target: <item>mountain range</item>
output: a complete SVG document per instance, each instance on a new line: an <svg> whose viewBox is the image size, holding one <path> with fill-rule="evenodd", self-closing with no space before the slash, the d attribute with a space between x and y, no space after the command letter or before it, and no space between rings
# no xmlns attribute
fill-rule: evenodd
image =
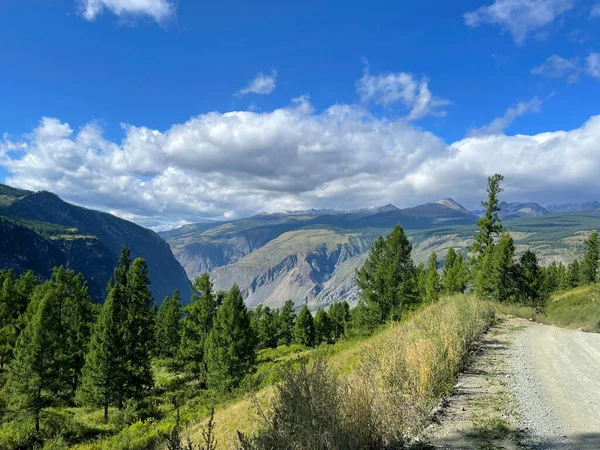
<svg viewBox="0 0 600 450"><path fill-rule="evenodd" d="M391 205L347 211L319 210L267 212L243 219L211 224L191 224L159 234L166 240L191 279L209 271L217 289L228 289L232 283L237 283L251 307L261 303L271 306L280 306L285 299L290 298L298 305L307 304L312 309L343 299L355 303L358 294L354 281L354 271L362 265L374 240L380 235L387 234L398 222L403 226L413 243L413 255L416 261L423 261L435 250L442 259L450 245L465 252L475 231L475 223L482 212L468 210L450 198L403 209ZM545 264L555 260L566 262L579 254L586 230L599 227L600 211L580 212L568 214L552 214L550 210L535 203L502 203L501 215L515 239L518 251L530 246L535 249ZM572 205L578 212L579 205Z"/></svg>
<svg viewBox="0 0 600 450"><path fill-rule="evenodd" d="M0 269L12 269L19 274L31 269L44 279L50 277L53 267L61 265L82 273L86 278L90 295L97 301L102 301L106 294L106 286L113 273L122 245L129 247L133 257L143 257L147 261L153 296L158 303L175 289L179 289L184 300L190 297L189 281L182 267L174 257L167 243L157 233L110 214L89 209L67 203L54 194L45 191L33 192L0 185Z"/></svg>
<svg viewBox="0 0 600 450"><path fill-rule="evenodd" d="M413 258L422 262L435 250L441 262L449 246L465 252L472 240L476 222L482 211L470 211L450 198L402 209L390 204L378 207L341 211L330 210L276 211L262 213L251 217L223 222L211 221L185 225L176 229L158 233L112 215L70 204L48 191L33 192L0 185L0 268L11 268L18 273L31 269L43 278L49 278L53 266L61 265L83 273L88 281L90 294L98 301L102 301L122 244L131 247L133 257L143 256L148 264L154 298L158 303L175 289L180 289L184 301L188 300L190 280L208 271L217 289L228 289L237 282L251 308L261 303L276 307L290 297L298 306L306 304L312 309L344 299L355 303L358 294L354 281L354 271L362 265L374 240L400 223L413 243ZM537 203L502 203L501 217L515 240L518 251L533 247L543 264L553 261L567 262L580 255L587 230L600 228L600 203L594 202L543 207Z"/></svg>

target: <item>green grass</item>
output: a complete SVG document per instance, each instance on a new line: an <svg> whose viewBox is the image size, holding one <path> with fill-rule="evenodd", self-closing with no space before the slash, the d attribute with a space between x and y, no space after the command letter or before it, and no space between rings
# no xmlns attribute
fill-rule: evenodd
<svg viewBox="0 0 600 450"><path fill-rule="evenodd" d="M580 330L588 332L600 332L600 285L584 286L569 290L555 293L547 304L543 313L536 313L533 308L516 304L509 304L493 302L493 307L497 313L510 315L564 328Z"/></svg>

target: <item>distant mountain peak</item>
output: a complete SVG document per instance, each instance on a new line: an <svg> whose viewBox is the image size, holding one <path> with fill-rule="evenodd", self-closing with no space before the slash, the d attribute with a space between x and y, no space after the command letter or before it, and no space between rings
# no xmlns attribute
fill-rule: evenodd
<svg viewBox="0 0 600 450"><path fill-rule="evenodd" d="M333 209L308 209L304 210L273 210L261 212L257 215L262 216L287 215L291 216L296 215L300 216L301 215L314 215L333 214L338 212Z"/></svg>
<svg viewBox="0 0 600 450"><path fill-rule="evenodd" d="M390 203L382 206L366 208L359 209L348 211L351 212L363 212L374 213L372 214L387 212L400 210L396 206Z"/></svg>
<svg viewBox="0 0 600 450"><path fill-rule="evenodd" d="M470 213L467 209L451 198L443 198L445 199L438 200L434 202L433 203L442 205L455 210L467 213Z"/></svg>

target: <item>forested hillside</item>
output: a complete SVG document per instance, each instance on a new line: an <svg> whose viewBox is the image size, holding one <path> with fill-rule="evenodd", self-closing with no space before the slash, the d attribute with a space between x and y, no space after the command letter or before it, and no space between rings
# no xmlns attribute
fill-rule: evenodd
<svg viewBox="0 0 600 450"><path fill-rule="evenodd" d="M148 262L149 271L153 280L151 291L158 302L175 289L181 290L184 301L189 299L189 281L180 265L175 259L168 245L154 232L133 223L106 213L69 204L50 192L31 192L0 185L0 261L5 269L9 268L20 274L30 269L43 278L49 278L53 267L61 265L82 273L86 278L91 296L98 301L102 301L106 294L106 286L110 278L122 245L129 247L135 257L144 257Z"/></svg>

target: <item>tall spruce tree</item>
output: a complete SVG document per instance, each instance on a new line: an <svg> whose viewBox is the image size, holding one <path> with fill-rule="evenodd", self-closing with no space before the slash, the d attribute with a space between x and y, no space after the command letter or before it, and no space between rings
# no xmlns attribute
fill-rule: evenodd
<svg viewBox="0 0 600 450"><path fill-rule="evenodd" d="M333 303L330 307L328 314L331 324L332 340L337 341L345 335L351 319L349 304L345 301Z"/></svg>
<svg viewBox="0 0 600 450"><path fill-rule="evenodd" d="M51 295L54 300L53 304L58 309L56 326L59 334L59 369L56 374L65 390L59 394L63 400L71 402L73 399L80 380L81 371L85 362L85 356L90 338L94 317L92 302L88 294L87 284L82 274L77 274L73 271L58 267L53 270L52 280L48 282L49 287L45 295Z"/></svg>
<svg viewBox="0 0 600 450"><path fill-rule="evenodd" d="M438 273L437 262L437 255L434 251L430 256L428 260L427 268L426 272L425 289L425 300L430 303L436 302L439 300L441 287L440 278Z"/></svg>
<svg viewBox="0 0 600 450"><path fill-rule="evenodd" d="M153 299L149 288L150 282L147 265L144 259L136 258L127 273L127 285L126 289L127 299L121 328L125 353L127 360L126 398L131 398L142 399L153 385L150 356L155 340L152 313Z"/></svg>
<svg viewBox="0 0 600 450"><path fill-rule="evenodd" d="M181 332L182 308L179 290L175 290L170 298L167 296L157 311L156 318L155 330L156 344L157 355L163 358L173 359L177 354L181 339Z"/></svg>
<svg viewBox="0 0 600 450"><path fill-rule="evenodd" d="M54 303L55 299L50 296L45 296L37 304L37 308L32 318L18 338L15 349L15 357L10 369L8 381L9 403L13 410L31 415L34 421L36 433L40 431L40 414L43 409L59 403L59 392L64 388L61 384L61 379L56 376L60 363L60 336L56 325L58 321L58 309Z"/></svg>
<svg viewBox="0 0 600 450"><path fill-rule="evenodd" d="M581 267L580 265L581 280L584 284L595 283L598 277L598 271L600 255L600 235L594 230L585 241L586 249Z"/></svg>
<svg viewBox="0 0 600 450"><path fill-rule="evenodd" d="M205 273L195 279L193 285L193 293L191 303L185 307L185 316L182 322L182 329L178 355L178 360L187 376L205 384L207 368L205 358L205 345L213 325L214 319L217 313L217 301L213 292L213 286L209 274Z"/></svg>
<svg viewBox="0 0 600 450"><path fill-rule="evenodd" d="M471 247L471 252L478 257L484 255L487 250L493 246L495 237L499 236L503 229L499 213L501 210L499 203L499 195L503 190L500 184L505 178L500 174L496 174L488 178L487 187L488 199L480 203L485 209L484 216L477 221L478 230L474 237L474 241Z"/></svg>
<svg viewBox="0 0 600 450"><path fill-rule="evenodd" d="M278 345L291 345L293 338L293 333L296 316L294 310L294 304L290 299L286 300L277 317L278 337Z"/></svg>
<svg viewBox="0 0 600 450"><path fill-rule="evenodd" d="M319 308L314 318L314 326L315 344L317 345L323 343L330 343L332 335L332 330L331 321L327 312L323 308Z"/></svg>
<svg viewBox="0 0 600 450"><path fill-rule="evenodd" d="M304 305L297 316L294 329L294 343L309 347L314 345L315 337L315 330L313 317L306 305Z"/></svg>
<svg viewBox="0 0 600 450"><path fill-rule="evenodd" d="M238 386L240 382L253 366L255 361L256 340L250 324L250 320L239 288L234 283L223 304L218 310L213 325L206 342L206 361L208 372L208 380L209 386L221 390L230 390Z"/></svg>
<svg viewBox="0 0 600 450"><path fill-rule="evenodd" d="M128 366L124 349L121 331L121 324L125 310L126 295L125 287L121 285L114 285L109 292L98 319L94 326L93 333L83 369L81 383L77 392L78 404L99 406L103 407L105 422L108 418L109 406L114 405L121 407L125 396L124 388L126 383Z"/></svg>

